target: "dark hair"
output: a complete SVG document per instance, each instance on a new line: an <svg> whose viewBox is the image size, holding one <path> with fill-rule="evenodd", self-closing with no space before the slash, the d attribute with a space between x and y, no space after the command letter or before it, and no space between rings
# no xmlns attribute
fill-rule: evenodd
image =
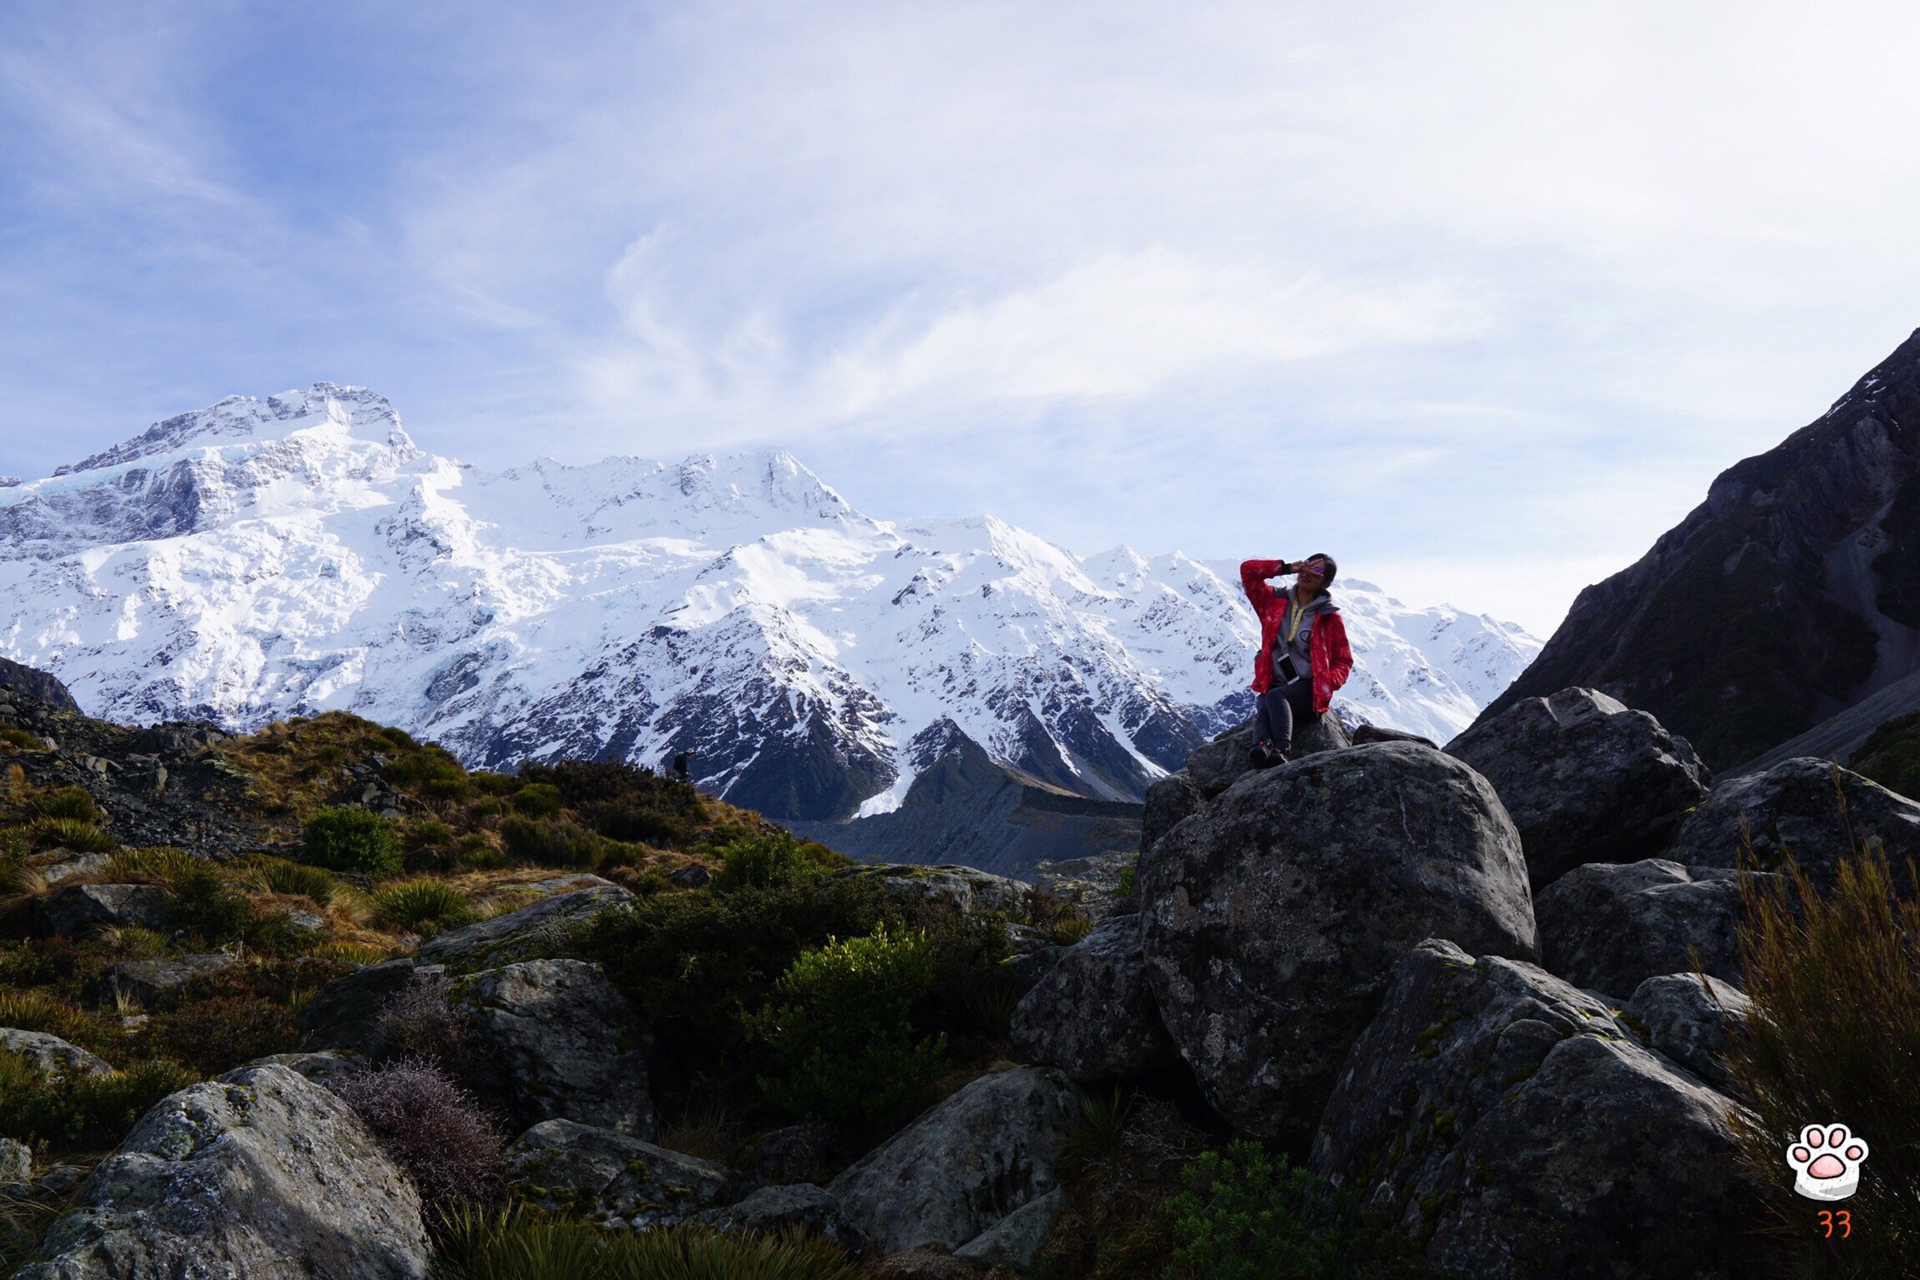
<svg viewBox="0 0 1920 1280"><path fill-rule="evenodd" d="M1324 566L1323 589L1331 585L1337 573L1337 565L1332 557L1324 553L1315 553L1307 558L1308 561L1322 561Z"/></svg>

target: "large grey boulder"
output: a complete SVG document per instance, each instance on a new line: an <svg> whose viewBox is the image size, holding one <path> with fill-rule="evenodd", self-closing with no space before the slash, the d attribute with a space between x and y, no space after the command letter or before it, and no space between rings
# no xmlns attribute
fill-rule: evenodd
<svg viewBox="0 0 1920 1280"><path fill-rule="evenodd" d="M34 931L40 936L88 937L109 926L137 925L155 930L166 928L171 895L161 886L141 884L86 884L65 886L37 904L34 914Z"/></svg>
<svg viewBox="0 0 1920 1280"><path fill-rule="evenodd" d="M632 895L616 885L597 885L580 891L552 895L522 909L436 936L422 946L416 957L421 964L440 964L453 971L496 967L521 960L539 958L563 947L570 932L604 911L623 908L633 903Z"/></svg>
<svg viewBox="0 0 1920 1280"><path fill-rule="evenodd" d="M1077 1082L1142 1075L1168 1057L1173 1049L1160 1020L1147 976L1139 915L1109 916L1076 945L1062 949L1055 963L1015 1008L1011 1021L1011 1039L1035 1061L1055 1065Z"/></svg>
<svg viewBox="0 0 1920 1280"><path fill-rule="evenodd" d="M0 1027L0 1050L22 1060L38 1074L49 1079L82 1076L98 1077L112 1074L112 1067L102 1059L50 1033Z"/></svg>
<svg viewBox="0 0 1920 1280"><path fill-rule="evenodd" d="M627 1000L595 965L574 959L526 961L483 971L451 982L450 1005L466 1029L473 1048L487 1060L516 1128L558 1118L639 1137L652 1137L655 1123L648 1090L647 1029Z"/></svg>
<svg viewBox="0 0 1920 1280"><path fill-rule="evenodd" d="M112 966L102 984L109 998L118 996L150 1008L169 993L194 980L221 972L234 966L237 962L233 956L223 953L209 953L169 957L140 961L124 961Z"/></svg>
<svg viewBox="0 0 1920 1280"><path fill-rule="evenodd" d="M1427 1260L1449 1276L1496 1280L1538 1275L1580 1280L1659 1276L1666 1280L1722 1280L1758 1273L1759 1198L1743 1179L1733 1124L1736 1105L1634 1041L1601 1001L1531 965L1493 956L1473 957L1445 940L1430 940L1407 954L1378 1016L1352 1048L1313 1145L1311 1166L1385 1211L1426 1248Z"/></svg>
<svg viewBox="0 0 1920 1280"><path fill-rule="evenodd" d="M1825 759L1792 758L1759 773L1731 779L1715 788L1682 825L1663 856L1690 866L1732 867L1739 865L1746 840L1750 837L1755 867L1770 871L1782 870L1788 852L1819 889L1826 892L1837 882L1837 863L1873 842L1885 849L1901 892L1914 892L1905 868L1909 858L1920 860L1920 804Z"/></svg>
<svg viewBox="0 0 1920 1280"><path fill-rule="evenodd" d="M1669 733L1655 718L1592 689L1568 688L1547 697L1523 699L1498 716L1472 727L1448 743L1447 752L1471 765L1491 782L1521 835L1533 887L1542 888L1573 867L1592 862L1631 862L1653 855L1672 837L1682 818L1706 794L1711 774L1686 740Z"/></svg>
<svg viewBox="0 0 1920 1280"><path fill-rule="evenodd" d="M1623 1011L1644 1026L1650 1047L1684 1067L1716 1089L1731 1093L1737 1088L1725 1060L1733 1038L1752 1020L1753 1004L1742 991L1709 975L1703 980L1692 972L1650 976L1633 991Z"/></svg>
<svg viewBox="0 0 1920 1280"><path fill-rule="evenodd" d="M1210 799L1223 792L1242 776L1252 772L1247 757L1254 740L1254 720L1250 719L1217 735L1208 743L1194 749L1189 755L1185 770L1191 782L1203 797ZM1335 716L1330 712L1297 723L1290 757L1296 760L1318 753L1346 748L1352 744L1348 733Z"/></svg>
<svg viewBox="0 0 1920 1280"><path fill-rule="evenodd" d="M37 1261L17 1274L20 1280L158 1280L164 1276L259 1280L420 1280L428 1274L430 1253L416 1193L347 1106L323 1088L280 1066L244 1068L172 1095L156 1105L82 1187L72 1209L51 1225Z"/></svg>
<svg viewBox="0 0 1920 1280"><path fill-rule="evenodd" d="M1736 929L1744 917L1740 873L1725 868L1689 867L1662 858L1627 864L1590 864L1575 868L1535 895L1535 915L1539 930L1542 967L1577 986L1603 991L1624 999L1647 977L1692 969L1696 957L1707 973L1737 986L1743 983Z"/></svg>
<svg viewBox="0 0 1920 1280"><path fill-rule="evenodd" d="M829 1187L848 1217L882 1253L889 1254L934 1244L951 1250L968 1242L1019 1208L1056 1187L1053 1167L1065 1148L1067 1134L1080 1118L1081 1098L1075 1087L1062 1073L1037 1067L1020 1067L976 1079L837 1176Z"/></svg>
<svg viewBox="0 0 1920 1280"><path fill-rule="evenodd" d="M1185 768L1149 784L1144 796L1140 852L1145 852L1182 820L1203 807L1207 799Z"/></svg>
<svg viewBox="0 0 1920 1280"><path fill-rule="evenodd" d="M1142 856L1139 877L1148 976L1163 1023L1213 1106L1243 1132L1260 1137L1303 1136L1318 1116L1342 1060L1377 1008L1402 954L1434 934L1469 939L1474 950L1531 959L1537 956L1534 921L1518 837L1488 782L1457 759L1411 743L1380 743L1322 754L1246 777Z"/></svg>
<svg viewBox="0 0 1920 1280"><path fill-rule="evenodd" d="M723 1166L662 1148L626 1134L555 1118L533 1126L508 1146L508 1176L523 1197L545 1209L573 1213L604 1225L639 1230L684 1222L711 1208L735 1201L743 1189L739 1175Z"/></svg>
<svg viewBox="0 0 1920 1280"><path fill-rule="evenodd" d="M834 1196L824 1188L807 1182L762 1187L730 1206L702 1211L694 1221L724 1232L743 1232L765 1237L789 1230L798 1230L827 1239L856 1255L867 1252L869 1244L864 1235L847 1219Z"/></svg>

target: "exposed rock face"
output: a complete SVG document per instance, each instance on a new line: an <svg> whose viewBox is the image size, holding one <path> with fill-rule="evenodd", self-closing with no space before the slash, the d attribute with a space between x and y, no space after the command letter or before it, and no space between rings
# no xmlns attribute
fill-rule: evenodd
<svg viewBox="0 0 1920 1280"><path fill-rule="evenodd" d="M1146 852L1180 821L1200 809L1207 799L1187 771L1183 769L1154 782L1147 789L1144 806L1140 851Z"/></svg>
<svg viewBox="0 0 1920 1280"><path fill-rule="evenodd" d="M236 963L234 957L221 953L178 956L144 961L124 961L115 965L104 980L109 997L116 993L145 1006L153 1006L167 993L196 979L224 971Z"/></svg>
<svg viewBox="0 0 1920 1280"><path fill-rule="evenodd" d="M1737 986L1743 982L1736 931L1744 916L1739 873L1727 868L1689 867L1661 858L1629 864L1591 864L1573 869L1534 897L1543 968L1569 982L1624 998L1649 976L1691 970L1696 955L1707 973Z"/></svg>
<svg viewBox="0 0 1920 1280"><path fill-rule="evenodd" d="M1633 1042L1600 1002L1531 965L1486 955L1476 960L1450 943L1434 939L1408 953L1377 1018L1352 1049L1313 1146L1312 1166L1394 1214L1410 1235L1427 1240L1427 1259L1448 1275L1499 1280L1546 1275L1578 1280L1654 1275L1673 1280L1718 1280L1760 1273L1753 1228L1759 1199L1740 1179L1729 1101Z"/></svg>
<svg viewBox="0 0 1920 1280"><path fill-rule="evenodd" d="M1750 1022L1753 1004L1739 989L1710 976L1704 982L1692 972L1649 977L1636 988L1624 1010L1646 1026L1652 1048L1683 1066L1713 1087L1727 1093L1734 1083L1724 1061L1733 1033Z"/></svg>
<svg viewBox="0 0 1920 1280"><path fill-rule="evenodd" d="M1912 892L1905 868L1908 858L1920 859L1920 805L1826 760L1803 757L1782 762L1765 772L1734 778L1715 789L1681 827L1664 856L1691 866L1735 867L1743 848L1742 817L1760 869L1780 870L1787 851L1821 891L1831 889L1837 878L1837 863L1873 839L1882 843L1902 891Z"/></svg>
<svg viewBox="0 0 1920 1280"><path fill-rule="evenodd" d="M570 959L527 961L477 973L452 983L451 1002L477 1047L491 1065L517 1127L557 1118L640 1137L653 1136L654 1118L648 1091L647 1030L624 996L606 978L597 965Z"/></svg>
<svg viewBox="0 0 1920 1280"><path fill-rule="evenodd" d="M1470 939L1475 950L1530 959L1537 955L1534 920L1518 836L1486 779L1450 756L1412 744L1382 743L1318 755L1247 777L1143 855L1139 875L1148 977L1164 1024L1215 1108L1245 1133L1265 1137L1304 1134L1318 1116L1343 1058L1376 1009L1402 953L1437 934Z"/></svg>
<svg viewBox="0 0 1920 1280"><path fill-rule="evenodd" d="M739 1198L739 1176L723 1166L662 1148L622 1133L557 1119L534 1125L508 1147L509 1176L523 1195L545 1209L572 1211L604 1225L638 1230L682 1222L706 1210Z"/></svg>
<svg viewBox="0 0 1920 1280"><path fill-rule="evenodd" d="M1241 776L1251 771L1246 755L1253 745L1254 721L1250 719L1218 735L1207 744L1194 748L1187 760L1185 771L1204 797L1211 798L1220 794ZM1296 760L1316 753L1345 748L1352 744L1347 731L1330 712L1297 724L1290 757Z"/></svg>
<svg viewBox="0 0 1920 1280"><path fill-rule="evenodd" d="M86 884L63 887L38 904L35 913L35 931L41 936L85 937L109 926L139 925L154 929L165 928L170 898L166 890L158 886L141 884Z"/></svg>
<svg viewBox="0 0 1920 1280"><path fill-rule="evenodd" d="M1912 628L1920 625L1920 404L1920 334L1916 333L1821 416L1768 452L1739 462L1715 479L1704 501L1633 566L1583 591L1536 661L1481 716L1488 721L1517 701L1575 685L1596 688L1655 715L1722 771L1754 757L1912 670Z"/></svg>
<svg viewBox="0 0 1920 1280"><path fill-rule="evenodd" d="M346 1105L327 1091L280 1066L242 1068L213 1082L193 1086L156 1104L82 1188L72 1210L52 1224L37 1262L18 1274L25 1280L146 1280L150 1277L246 1277L259 1280L422 1280L428 1273L430 1253L415 1192Z"/></svg>
<svg viewBox="0 0 1920 1280"><path fill-rule="evenodd" d="M1063 949L1056 963L1015 1008L1011 1026L1012 1041L1034 1060L1058 1067L1079 1083L1141 1075L1163 1060L1173 1048L1161 1023L1147 976L1138 915L1108 916L1079 943Z"/></svg>
<svg viewBox="0 0 1920 1280"><path fill-rule="evenodd" d="M1684 815L1702 800L1710 783L1710 774L1685 739L1671 736L1654 718L1591 689L1568 688L1547 697L1521 700L1497 717L1479 721L1447 746L1448 753L1472 766L1493 784L1521 836L1533 886L1537 891L1577 865L1601 862L1632 862L1655 854L1672 836Z"/></svg>
<svg viewBox="0 0 1920 1280"><path fill-rule="evenodd" d="M698 1223L724 1231L739 1231L768 1236L796 1228L824 1238L857 1255L867 1252L869 1245L863 1234L847 1220L834 1196L822 1187L807 1183L765 1186L726 1208L708 1210L696 1216Z"/></svg>
<svg viewBox="0 0 1920 1280"><path fill-rule="evenodd" d="M1006 1264L1023 1273L1029 1269L1046 1235L1065 1207L1067 1193L1062 1189L1057 1189L1029 1202L956 1251L953 1256L990 1265Z"/></svg>
<svg viewBox="0 0 1920 1280"><path fill-rule="evenodd" d="M516 911L439 935L420 947L418 962L468 970L495 967L534 957L557 946L569 927L584 922L603 911L630 905L633 896L617 886L607 885L550 897Z"/></svg>
<svg viewBox="0 0 1920 1280"><path fill-rule="evenodd" d="M935 1107L838 1176L829 1187L849 1217L884 1254L935 1244L950 1249L963 1245L1022 1206L1055 1189L1053 1165L1063 1151L1067 1134L1080 1117L1080 1094L1063 1074L1036 1067L1021 1067L977 1079Z"/></svg>
<svg viewBox="0 0 1920 1280"><path fill-rule="evenodd" d="M49 1033L0 1027L0 1050L21 1059L42 1076L52 1078L76 1076L104 1076L112 1073L112 1067L102 1059Z"/></svg>
<svg viewBox="0 0 1920 1280"><path fill-rule="evenodd" d="M24 695L43 703L56 710L79 713L81 709L63 682L49 673L0 657L0 690Z"/></svg>

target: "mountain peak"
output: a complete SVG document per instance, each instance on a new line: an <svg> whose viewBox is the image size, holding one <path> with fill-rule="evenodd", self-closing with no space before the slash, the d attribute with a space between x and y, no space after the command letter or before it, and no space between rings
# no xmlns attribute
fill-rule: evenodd
<svg viewBox="0 0 1920 1280"><path fill-rule="evenodd" d="M231 395L209 406L158 421L142 433L111 448L55 469L55 477L87 472L175 453L192 447L282 437L294 431L330 424L352 437L386 444L412 454L416 448L401 426L398 413L384 396L365 388L344 386L322 381L305 391L293 390L264 398Z"/></svg>

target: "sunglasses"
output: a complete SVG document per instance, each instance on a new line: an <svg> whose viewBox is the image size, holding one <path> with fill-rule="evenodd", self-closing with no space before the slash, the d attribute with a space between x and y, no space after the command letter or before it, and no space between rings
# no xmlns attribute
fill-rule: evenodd
<svg viewBox="0 0 1920 1280"><path fill-rule="evenodd" d="M1325 576L1325 566L1323 562L1308 562L1297 566L1297 572L1303 574L1309 573L1319 576Z"/></svg>

